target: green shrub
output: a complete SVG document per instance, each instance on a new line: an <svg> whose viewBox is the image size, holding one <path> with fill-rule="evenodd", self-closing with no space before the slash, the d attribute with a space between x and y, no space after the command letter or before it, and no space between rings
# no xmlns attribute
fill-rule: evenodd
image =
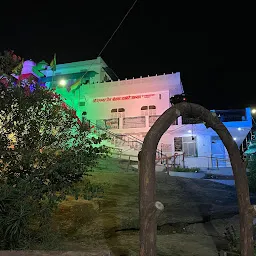
<svg viewBox="0 0 256 256"><path fill-rule="evenodd" d="M187 168L178 166L177 167L173 167L171 170L175 172L195 172L195 173L200 171L200 168L195 167L191 168Z"/></svg>
<svg viewBox="0 0 256 256"><path fill-rule="evenodd" d="M248 163L248 171L249 169L248 176L248 183L250 192L256 192L256 156L251 156L251 158Z"/></svg>
<svg viewBox="0 0 256 256"><path fill-rule="evenodd" d="M236 230L235 230L233 225L226 227L225 230L224 235L228 243L229 251L231 252L238 253L239 251L239 236L237 234Z"/></svg>
<svg viewBox="0 0 256 256"><path fill-rule="evenodd" d="M14 249L22 246L26 247L30 240L40 236L38 232L47 226L47 220L58 203L65 199L66 193L73 193L78 197L81 193L85 198L90 199L97 194L102 194L100 186L94 187L88 182L86 188L76 189L75 184L82 180L86 179L86 172L96 165L100 158L108 155L108 149L100 143L107 138L105 134L98 135L88 125L80 123L74 111L66 106L59 96L43 87L38 85L35 81L22 81L18 83L9 75L10 81L7 85L0 82L0 191L0 246L5 249ZM0 61L0 67L5 68L8 63L1 56ZM33 230L32 225L38 227Z"/></svg>
<svg viewBox="0 0 256 256"><path fill-rule="evenodd" d="M49 227L49 220L53 211L57 205L57 201L46 199L38 200L37 188L30 184L25 180L20 179L14 187L8 184L1 184L0 189L0 227L1 225L0 234L0 249L23 249L28 248L35 242L43 242L44 239L47 239L47 235L43 236L42 235Z"/></svg>

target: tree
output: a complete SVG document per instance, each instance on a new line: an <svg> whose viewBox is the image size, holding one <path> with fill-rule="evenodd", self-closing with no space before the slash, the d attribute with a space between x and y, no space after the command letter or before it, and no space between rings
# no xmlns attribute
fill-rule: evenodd
<svg viewBox="0 0 256 256"><path fill-rule="evenodd" d="M4 72L8 79L8 86L0 81L0 182L1 186L0 193L0 224L3 224L0 236L4 236L9 242L3 246L11 249L17 245L17 241L23 236L25 236L24 229L29 225L25 225L29 220L25 217L22 228L19 225L20 235L13 243L13 234L9 232L11 224L6 220L10 217L10 209L14 210L15 202L19 196L19 200L24 200L24 205L33 207L33 211L37 210L39 215L46 202L51 209L61 200L63 200L74 184L84 178L85 173L96 164L99 158L107 154L108 152L105 146L101 145L102 140L106 138L105 134L96 136L87 124L82 124L75 114L74 110L68 108L61 100L59 96L39 85L35 81L31 80L22 81L17 83L13 78L9 76L11 68L6 68L8 72ZM2 63L0 58L0 66L3 67ZM31 213L35 217L35 212Z"/></svg>
<svg viewBox="0 0 256 256"><path fill-rule="evenodd" d="M4 51L4 54L0 53L0 77L4 74L11 75L13 69L21 62L21 58L15 54L13 54L15 53L11 50L7 51Z"/></svg>
<svg viewBox="0 0 256 256"><path fill-rule="evenodd" d="M242 161L239 150L231 135L223 124L216 115L203 107L196 104L183 102L175 105L164 112L153 125L145 137L141 152L139 153L140 169L140 256L156 256L156 211L158 208L159 203L155 202L156 183L155 178L155 166L156 148L161 137L171 124L180 116L188 116L194 118L200 118L205 124L207 128L210 127L217 133L223 142L229 154L233 171L237 191L240 220L240 248L242 256L253 256L253 217L255 213L254 208L251 206L250 201L247 177L246 172L246 165Z"/></svg>

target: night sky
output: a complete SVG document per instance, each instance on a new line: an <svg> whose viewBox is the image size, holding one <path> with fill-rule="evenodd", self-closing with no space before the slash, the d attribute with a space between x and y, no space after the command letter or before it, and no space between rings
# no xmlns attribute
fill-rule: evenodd
<svg viewBox="0 0 256 256"><path fill-rule="evenodd" d="M176 6L175 2L159 0L153 1L138 0L134 7L101 55L104 60L121 79L176 72L181 72L184 89L191 101L202 105L210 109L223 109L247 107L256 105L255 86L256 50L255 29L253 25L253 7L238 5L229 6L225 11L223 6L213 11L209 1L209 6L188 6L185 0L183 6ZM53 1L45 0L31 4L27 1L7 5L1 9L0 21L1 26L0 43L0 51L11 49L24 58L39 61L43 59L49 62L56 51L58 64L96 58L135 0L111 1L83 1L83 5L77 1L69 1L66 5L63 0L57 4Z"/></svg>

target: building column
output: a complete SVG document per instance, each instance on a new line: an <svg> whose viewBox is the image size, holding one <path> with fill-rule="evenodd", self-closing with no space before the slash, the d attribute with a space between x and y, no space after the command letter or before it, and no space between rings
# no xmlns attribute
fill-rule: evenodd
<svg viewBox="0 0 256 256"><path fill-rule="evenodd" d="M150 128L149 123L149 116L147 114L145 117L146 128Z"/></svg>
<svg viewBox="0 0 256 256"><path fill-rule="evenodd" d="M178 117L178 125L182 125L182 117L180 117L182 116Z"/></svg>
<svg viewBox="0 0 256 256"><path fill-rule="evenodd" d="M119 129L123 129L123 117L120 117L119 120Z"/></svg>

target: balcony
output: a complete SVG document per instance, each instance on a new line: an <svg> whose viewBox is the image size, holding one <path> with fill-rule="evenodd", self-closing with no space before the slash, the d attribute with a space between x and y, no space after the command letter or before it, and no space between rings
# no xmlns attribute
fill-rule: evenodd
<svg viewBox="0 0 256 256"><path fill-rule="evenodd" d="M236 124L238 125L238 122L246 122L251 123L251 118L250 109L248 108L244 109L240 109L228 110L211 110L211 112L216 113L216 114L223 123L226 123L227 126L232 126ZM182 124L199 124L204 122L198 118L192 118L184 116L182 118Z"/></svg>
<svg viewBox="0 0 256 256"><path fill-rule="evenodd" d="M97 120L96 122L97 126L107 129L123 129L144 128L149 128L153 126L153 125L160 116L161 115L153 115L147 116L148 115L144 116L128 117L124 117L105 119ZM230 127L252 127L252 120L249 107L245 109L233 110L213 110L210 112L214 112L224 124L225 126ZM177 119L172 125L198 124L202 124L204 122L198 118L194 118L183 116L182 119L182 123Z"/></svg>
<svg viewBox="0 0 256 256"><path fill-rule="evenodd" d="M149 128L153 126L153 125L160 116L161 115L152 115L148 116L142 116L132 117L114 118L106 119L96 120L96 125L101 128L108 129L124 129L143 128ZM171 125L178 125L178 118L177 120Z"/></svg>

